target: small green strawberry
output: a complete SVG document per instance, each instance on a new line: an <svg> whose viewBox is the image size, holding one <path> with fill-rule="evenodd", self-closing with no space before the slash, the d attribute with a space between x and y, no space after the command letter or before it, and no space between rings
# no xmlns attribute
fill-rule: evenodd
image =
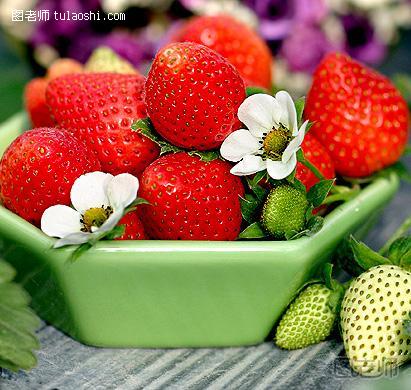
<svg viewBox="0 0 411 390"><path fill-rule="evenodd" d="M344 292L344 287L336 281L331 279L331 265L327 264L325 270L329 277L326 277L326 283L316 283L308 285L297 297L291 304L281 319L276 331L275 338L275 342L279 347L290 350L304 348L310 345L318 343L324 340L331 334L337 319L341 302Z"/></svg>
<svg viewBox="0 0 411 390"><path fill-rule="evenodd" d="M370 376L377 376L403 364L411 359L411 336L405 332L411 310L411 273L396 265L383 264L371 268L359 276L352 282L343 299L341 314L341 327L346 353L353 370L363 375Z"/></svg>
<svg viewBox="0 0 411 390"><path fill-rule="evenodd" d="M101 46L94 50L85 65L86 72L93 73L102 73L107 72L111 73L134 74L140 74L129 62L118 55L111 49L109 47Z"/></svg>
<svg viewBox="0 0 411 390"><path fill-rule="evenodd" d="M306 220L306 214L309 204L306 193L288 184L282 184L277 186L270 191L263 207L261 222L264 229L276 239L284 239L288 234L297 233L304 229Z"/></svg>

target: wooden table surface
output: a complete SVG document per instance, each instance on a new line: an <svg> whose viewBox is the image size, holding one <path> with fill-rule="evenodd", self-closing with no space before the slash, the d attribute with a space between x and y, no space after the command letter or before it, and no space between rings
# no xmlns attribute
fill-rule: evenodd
<svg viewBox="0 0 411 390"><path fill-rule="evenodd" d="M373 379L362 379L354 375L349 368L344 355L343 345L340 341L332 339L306 349L289 352L279 349L270 342L251 347L239 348L204 349L108 349L87 347L78 343L54 328L45 324L38 332L42 347L38 354L39 362L38 367L28 373L22 372L16 374L0 369L0 389L14 390L31 389L35 390L110 389L239 389L330 389L351 388L355 385L369 385L375 390L377 382ZM411 213L411 184L403 184L398 194L386 209L378 223L368 236L367 242L375 248L380 247L405 217ZM411 389L411 370L406 370L408 383L404 388ZM408 158L407 165L411 168L411 162ZM397 382L390 381L390 386Z"/></svg>

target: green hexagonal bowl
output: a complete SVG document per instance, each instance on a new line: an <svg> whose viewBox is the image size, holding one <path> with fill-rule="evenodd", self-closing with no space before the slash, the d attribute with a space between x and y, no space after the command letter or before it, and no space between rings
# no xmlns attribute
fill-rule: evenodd
<svg viewBox="0 0 411 390"><path fill-rule="evenodd" d="M102 242L86 253L75 264L69 261L71 249L51 250L53 241L38 229L11 212L0 206L0 254L17 268L20 280L33 297L33 307L43 319L85 344L110 347L197 347L250 345L262 342L302 284L310 278L321 264L328 260L342 239L350 233L359 233L366 231L397 190L399 181L396 175L374 181L354 199L338 207L326 216L324 228L312 237L285 242L130 241L116 242L110 241ZM0 127L0 155L15 137L28 126L24 115L18 114Z"/></svg>

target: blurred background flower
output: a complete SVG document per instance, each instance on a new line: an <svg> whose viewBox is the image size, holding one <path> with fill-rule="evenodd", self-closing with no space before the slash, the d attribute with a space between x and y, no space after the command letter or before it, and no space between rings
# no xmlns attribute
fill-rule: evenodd
<svg viewBox="0 0 411 390"><path fill-rule="evenodd" d="M174 29L192 15L228 13L256 29L267 42L275 58L275 86L289 89L297 94L304 93L310 81L310 76L318 63L327 52L334 50L345 50L353 57L374 66L386 63L400 39L404 30L411 26L411 2L406 0L190 0L2 0L0 4L0 25L7 37L28 59L35 73L41 74L42 70L58 57L72 57L84 63L96 45L107 45L145 73L149 64L159 47L167 42ZM50 10L50 20L11 22L12 10ZM56 11L62 13L66 11L85 13L91 11L101 14L100 20L55 20L52 15ZM120 21L104 21L104 16L109 12L125 12L125 19Z"/></svg>

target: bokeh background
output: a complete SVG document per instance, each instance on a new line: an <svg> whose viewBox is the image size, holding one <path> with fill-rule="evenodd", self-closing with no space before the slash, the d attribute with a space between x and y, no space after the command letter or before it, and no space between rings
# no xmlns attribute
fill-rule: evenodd
<svg viewBox="0 0 411 390"><path fill-rule="evenodd" d="M268 43L274 56L274 86L284 88L298 95L304 95L310 83L310 75L323 56L329 51L341 50L393 77L398 74L411 74L411 0L186 0L0 0L0 122L21 108L23 87L26 81L35 75L42 75L46 67L58 57L71 57L85 63L93 48L100 45L109 46L145 73L157 49L167 42L174 30L192 15L228 13L255 28ZM125 12L125 21L57 21L52 17L53 11L99 12L102 19L108 12ZM46 10L50 12L50 20L27 20L28 12ZM13 10L23 11L25 21L12 21Z"/></svg>

